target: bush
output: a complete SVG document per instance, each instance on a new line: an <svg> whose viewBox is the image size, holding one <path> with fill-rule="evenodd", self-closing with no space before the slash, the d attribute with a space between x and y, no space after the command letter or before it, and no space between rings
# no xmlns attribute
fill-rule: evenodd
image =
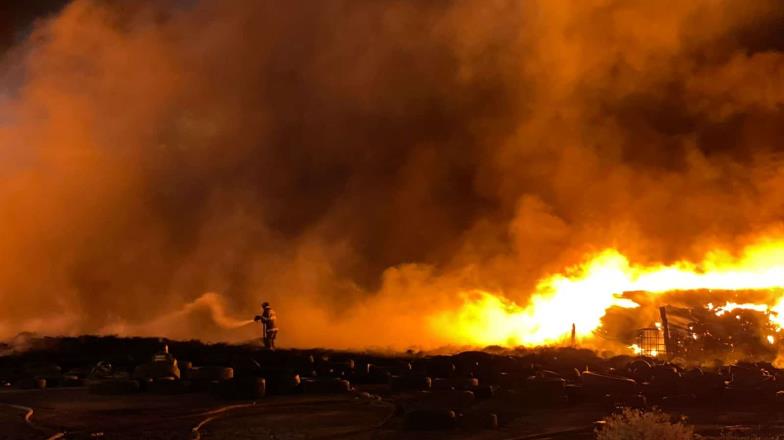
<svg viewBox="0 0 784 440"><path fill-rule="evenodd" d="M681 421L672 424L669 416L657 410L651 411L645 411L628 408L624 408L621 413L612 415L604 419L604 427L597 431L597 440L689 440L695 439L693 427L686 425Z"/></svg>

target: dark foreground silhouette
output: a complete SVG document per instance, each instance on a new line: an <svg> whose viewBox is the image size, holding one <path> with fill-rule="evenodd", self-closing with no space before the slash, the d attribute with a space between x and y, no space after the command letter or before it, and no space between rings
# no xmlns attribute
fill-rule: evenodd
<svg viewBox="0 0 784 440"><path fill-rule="evenodd" d="M767 363L738 363L730 366L686 367L657 360L624 356L601 358L591 350L566 348L471 351L447 356L422 353L381 354L319 350L266 350L255 344L206 344L196 341L163 341L153 338L83 337L73 338L20 338L3 348L0 365L0 439L107 438L168 438L260 439L341 438L366 439L447 438L518 439L535 438L593 438L602 425L594 423L622 407L649 408L656 406L675 416L685 415L701 435L718 438L733 430L764 437L784 433L784 372Z"/></svg>

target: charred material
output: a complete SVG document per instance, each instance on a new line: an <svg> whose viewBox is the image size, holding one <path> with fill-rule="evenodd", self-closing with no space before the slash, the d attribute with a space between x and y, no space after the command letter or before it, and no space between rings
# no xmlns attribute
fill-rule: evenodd
<svg viewBox="0 0 784 440"><path fill-rule="evenodd" d="M668 331L661 330L665 341L669 341L668 353L692 363L701 363L714 361L731 362L746 359L773 361L776 357L780 347L779 338L779 331L770 321L769 312L746 309L737 309L720 313L708 308L681 308L669 307L670 315L681 324L668 323Z"/></svg>

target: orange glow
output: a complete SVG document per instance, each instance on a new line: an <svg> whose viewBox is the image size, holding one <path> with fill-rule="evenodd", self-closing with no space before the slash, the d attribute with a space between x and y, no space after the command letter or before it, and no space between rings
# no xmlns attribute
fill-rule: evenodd
<svg viewBox="0 0 784 440"><path fill-rule="evenodd" d="M503 297L482 291L464 294L465 303L458 312L439 314L432 319L437 328L454 329L458 337L479 345L502 344L545 345L561 343L568 340L573 322L576 326L576 336L583 341L592 339L608 309L612 307L635 308L640 304L621 296L622 292L641 291L654 295L672 291L712 289L729 290L775 290L784 288L784 241L767 241L747 247L738 257L722 251L708 253L700 263L680 261L671 265L644 266L632 264L629 259L614 249L607 249L591 257L586 262L541 280L527 304L521 306ZM768 313L772 322L780 328L784 325L784 289L771 304L739 303L729 302L721 306L706 305L718 315L737 309L750 310Z"/></svg>
<svg viewBox="0 0 784 440"><path fill-rule="evenodd" d="M715 309L715 313L717 316L721 316L728 312L740 309L741 310L752 310L765 313L769 311L769 306L764 304L747 303L741 304L731 302L727 302L726 304ZM713 310L711 307L709 310Z"/></svg>

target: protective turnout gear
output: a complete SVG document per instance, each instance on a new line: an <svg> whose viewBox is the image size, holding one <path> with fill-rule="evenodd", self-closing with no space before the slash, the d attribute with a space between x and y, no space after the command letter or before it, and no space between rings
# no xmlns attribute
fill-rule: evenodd
<svg viewBox="0 0 784 440"><path fill-rule="evenodd" d="M267 349L274 350L275 346L275 339L277 335L278 329L276 325L276 312L270 307L269 303L265 302L262 305L262 315L256 315L254 319L256 321L261 321L263 328L263 338L264 344Z"/></svg>

